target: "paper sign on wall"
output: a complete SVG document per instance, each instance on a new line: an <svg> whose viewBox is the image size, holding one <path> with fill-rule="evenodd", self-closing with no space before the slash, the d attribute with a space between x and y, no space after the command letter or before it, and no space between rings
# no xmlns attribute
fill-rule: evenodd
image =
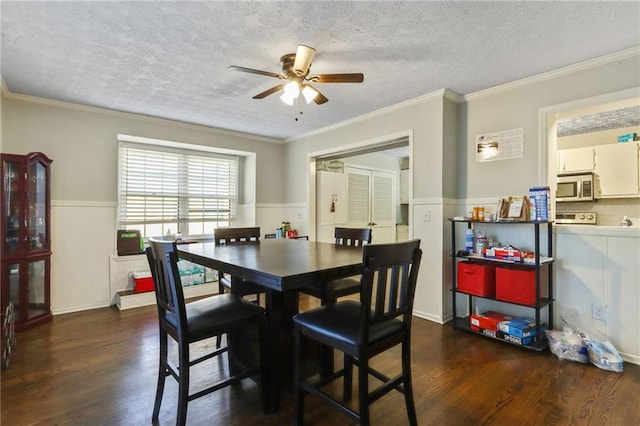
<svg viewBox="0 0 640 426"><path fill-rule="evenodd" d="M519 158L523 158L523 128L519 128L478 135L476 138L476 162L484 162Z"/></svg>

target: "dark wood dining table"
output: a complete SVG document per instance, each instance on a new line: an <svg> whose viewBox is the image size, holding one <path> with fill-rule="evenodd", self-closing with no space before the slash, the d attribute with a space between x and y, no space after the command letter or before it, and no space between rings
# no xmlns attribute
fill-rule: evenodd
<svg viewBox="0 0 640 426"><path fill-rule="evenodd" d="M180 258L232 275L232 288L241 285L243 280L265 287L265 306L268 325L269 384L266 390L269 394L270 411L278 410L282 391L292 385L293 361L293 316L298 313L298 289L307 286L324 286L331 280L362 274L362 247L352 247L312 241L289 239L266 239L258 242L236 245L216 245L212 242L182 245L177 246ZM233 335L229 336L229 355L232 360L244 357L247 351L241 348L247 342L240 342L241 338ZM241 362L252 362L242 358Z"/></svg>

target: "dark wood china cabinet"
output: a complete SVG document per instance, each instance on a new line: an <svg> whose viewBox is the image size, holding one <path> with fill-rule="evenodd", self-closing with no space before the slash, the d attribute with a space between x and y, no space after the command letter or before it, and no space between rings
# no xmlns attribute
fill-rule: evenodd
<svg viewBox="0 0 640 426"><path fill-rule="evenodd" d="M15 311L15 330L23 330L50 320L52 316L50 306L50 265L51 249L50 226L50 201L51 197L50 168L52 160L42 153L32 153L25 155L1 154L2 191L0 224L2 229L1 258L1 302L3 315L9 302L13 303Z"/></svg>

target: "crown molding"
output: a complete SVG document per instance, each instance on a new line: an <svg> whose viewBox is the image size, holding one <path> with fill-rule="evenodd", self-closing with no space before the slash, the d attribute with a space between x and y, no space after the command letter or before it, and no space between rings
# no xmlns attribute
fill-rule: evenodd
<svg viewBox="0 0 640 426"><path fill-rule="evenodd" d="M457 103L463 102L463 97L448 89L439 89L439 90L423 95L383 108L328 126L286 140L287 143L292 142L332 131L385 114L401 109L429 100L440 98L445 98Z"/></svg>
<svg viewBox="0 0 640 426"><path fill-rule="evenodd" d="M3 93L7 99L48 106L102 114L157 124L169 125L182 128L207 132L219 135L228 136L240 137L251 140L279 144L285 144L285 140L271 138L245 133L227 130L190 123L139 114L130 113L104 108L89 106L62 101L53 100L26 95L10 93L7 89L5 94L4 80L3 80Z"/></svg>
<svg viewBox="0 0 640 426"><path fill-rule="evenodd" d="M640 46L636 46L628 49L623 50L575 64L564 67L558 69L494 87L465 95L462 96L463 102L466 102L512 90L522 87L538 83L551 79L560 77L599 66L623 60L640 55Z"/></svg>

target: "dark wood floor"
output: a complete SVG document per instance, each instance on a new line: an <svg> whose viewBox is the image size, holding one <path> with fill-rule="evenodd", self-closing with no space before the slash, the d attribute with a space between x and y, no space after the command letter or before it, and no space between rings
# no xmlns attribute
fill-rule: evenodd
<svg viewBox="0 0 640 426"><path fill-rule="evenodd" d="M549 353L535 354L420 319L415 319L412 357L415 398L419 423L425 425L640 425L640 366L627 364L622 374L603 371L593 366L559 360ZM139 425L150 424L155 388L158 349L155 306L120 312L113 308L56 316L52 322L18 334L17 348L12 355L10 368L1 372L1 424L6 425ZM258 387L248 379L240 385L222 390L190 403L188 410L188 425L286 425L292 423L291 395L285 395L281 409L275 414L263 415L260 409ZM381 425L401 425L407 422L402 396L394 391L373 405L371 423ZM349 420L313 398L307 398L305 421L308 425L349 424ZM169 378L160 415L160 425L175 424L177 385ZM376 367L390 373L399 369L398 352L378 357ZM214 361L198 370L208 379L212 373L226 367Z"/></svg>

